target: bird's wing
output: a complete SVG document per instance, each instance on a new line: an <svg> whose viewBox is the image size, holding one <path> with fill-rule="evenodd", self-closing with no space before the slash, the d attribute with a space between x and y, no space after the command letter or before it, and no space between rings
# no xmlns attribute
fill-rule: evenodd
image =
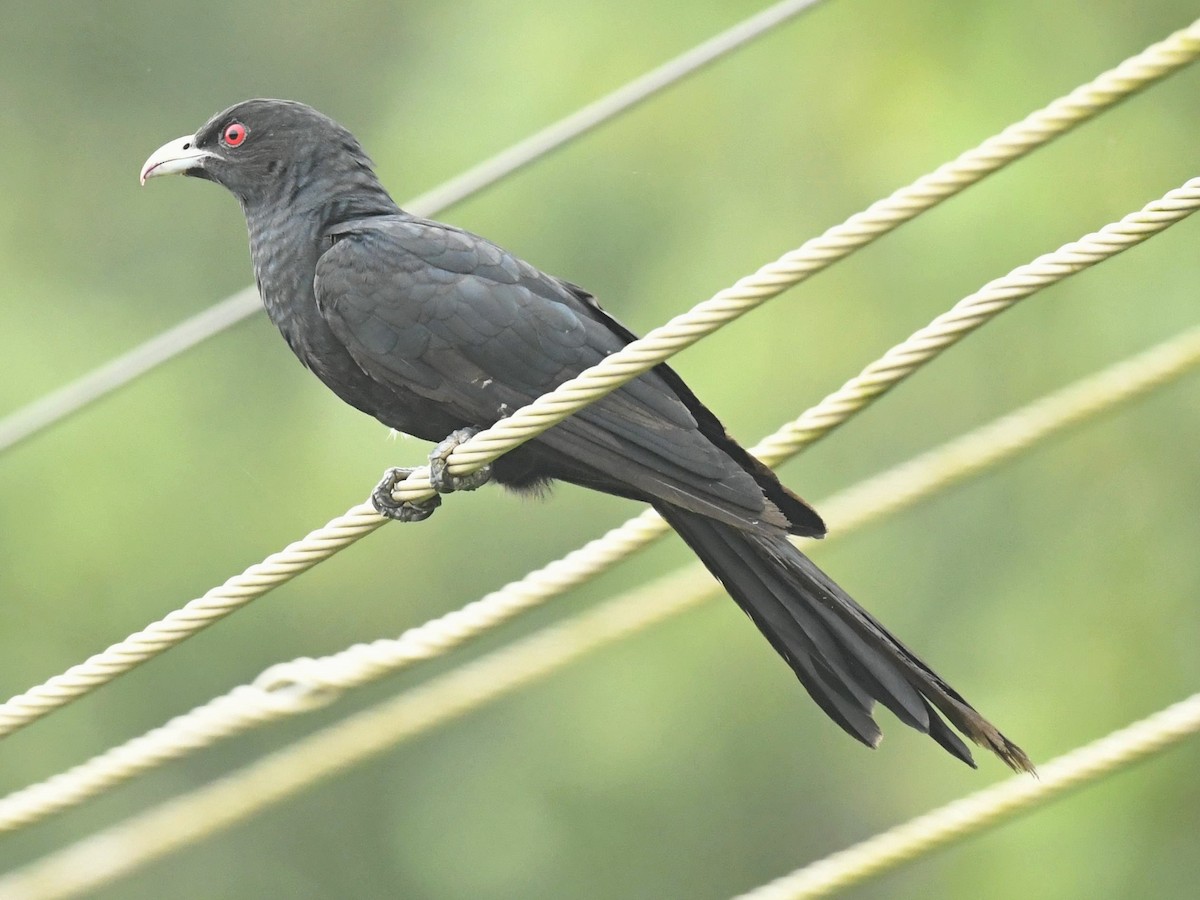
<svg viewBox="0 0 1200 900"><path fill-rule="evenodd" d="M624 329L614 329L594 301L481 238L445 225L406 217L377 217L336 225L325 237L331 245L317 263L314 289L320 311L361 369L377 382L430 399L466 425L485 428L627 344ZM787 521L744 465L703 434L691 409L657 369L643 375L546 432L537 440L547 449L602 476L610 484L710 516L742 524L764 521L787 528Z"/></svg>

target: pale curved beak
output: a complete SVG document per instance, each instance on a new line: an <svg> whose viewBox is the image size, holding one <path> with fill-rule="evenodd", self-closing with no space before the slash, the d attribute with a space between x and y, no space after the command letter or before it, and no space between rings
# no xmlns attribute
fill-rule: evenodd
<svg viewBox="0 0 1200 900"><path fill-rule="evenodd" d="M154 152L145 162L140 173L140 182L143 186L148 178L171 174L185 174L190 171L203 167L204 160L215 155L207 151L195 148L194 136L184 136L165 144Z"/></svg>

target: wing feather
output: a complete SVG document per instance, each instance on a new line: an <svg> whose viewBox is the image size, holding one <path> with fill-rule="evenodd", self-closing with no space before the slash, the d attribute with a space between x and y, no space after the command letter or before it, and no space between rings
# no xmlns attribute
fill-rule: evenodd
<svg viewBox="0 0 1200 900"><path fill-rule="evenodd" d="M359 366L375 381L414 392L445 406L465 425L484 428L623 347L628 338L614 330L594 302L486 241L447 226L415 219L388 216L343 223L331 234L332 244L318 262L314 286L319 310ZM786 527L787 521L743 466L704 435L687 404L657 370L645 374L546 432L538 442L646 496L739 524L764 521Z"/></svg>

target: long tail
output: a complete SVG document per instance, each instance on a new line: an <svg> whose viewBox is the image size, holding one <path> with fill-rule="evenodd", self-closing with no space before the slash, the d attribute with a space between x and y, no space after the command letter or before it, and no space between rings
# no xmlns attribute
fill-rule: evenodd
<svg viewBox="0 0 1200 900"><path fill-rule="evenodd" d="M789 665L815 701L847 733L874 748L883 736L871 713L877 700L906 724L930 736L948 752L972 766L976 765L967 746L936 712L935 708L971 740L995 753L1014 770L1034 771L1027 756L795 547L782 535L742 530L675 507L661 505L658 510L706 565Z"/></svg>

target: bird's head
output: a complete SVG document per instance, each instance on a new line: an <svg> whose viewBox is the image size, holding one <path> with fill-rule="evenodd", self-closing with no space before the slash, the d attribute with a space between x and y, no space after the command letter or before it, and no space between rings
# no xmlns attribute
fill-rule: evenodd
<svg viewBox="0 0 1200 900"><path fill-rule="evenodd" d="M141 183L159 175L180 174L207 179L227 188L248 208L264 203L294 201L309 188L322 193L339 188L378 187L370 160L352 134L330 118L299 102L256 98L239 103L212 117L195 133L164 144L147 159L140 172Z"/></svg>

